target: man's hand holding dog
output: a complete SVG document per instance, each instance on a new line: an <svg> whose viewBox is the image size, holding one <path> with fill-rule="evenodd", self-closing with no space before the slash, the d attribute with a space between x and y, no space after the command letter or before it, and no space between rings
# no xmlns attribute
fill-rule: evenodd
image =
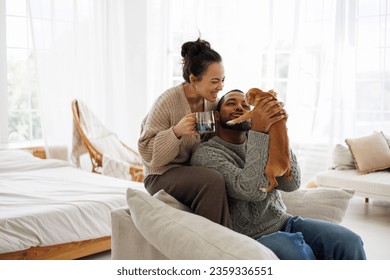
<svg viewBox="0 0 390 280"><path fill-rule="evenodd" d="M259 103L253 110L251 129L258 132L267 133L272 125L278 121L283 120L281 119L287 118L287 114L283 107L283 103L280 102L271 97L261 100Z"/></svg>

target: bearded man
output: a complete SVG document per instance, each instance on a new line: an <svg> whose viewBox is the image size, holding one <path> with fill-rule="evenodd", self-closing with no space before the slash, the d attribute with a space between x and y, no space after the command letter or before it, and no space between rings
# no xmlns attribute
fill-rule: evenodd
<svg viewBox="0 0 390 280"><path fill-rule="evenodd" d="M291 192L297 190L300 186L300 169L295 155L290 148L291 179L287 180L282 177L277 177L278 187L268 192L261 192L257 187L269 184L264 172L268 157L269 137L267 133L273 124L288 116L282 104L270 98L262 101L254 110L251 120L231 126L225 123L242 115L251 109L245 99L243 92L239 90L232 90L223 96L219 101L216 114L217 135L208 141L198 145L193 154L191 160L192 165L208 167L218 171L224 176L233 230L253 238L272 250L281 259L292 259L296 260L307 259L366 259L363 243L360 237L350 230L337 224L319 220L292 216L287 213L279 191Z"/></svg>

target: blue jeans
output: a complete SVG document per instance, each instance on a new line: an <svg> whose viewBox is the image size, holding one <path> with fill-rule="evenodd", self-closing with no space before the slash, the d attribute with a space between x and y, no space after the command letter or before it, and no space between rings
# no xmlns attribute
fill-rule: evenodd
<svg viewBox="0 0 390 280"><path fill-rule="evenodd" d="M360 237L349 229L337 224L325 221L295 216L288 219L281 231L262 236L257 241L269 248L282 260L310 260L314 259L337 260L365 260L366 256L363 247L363 243Z"/></svg>

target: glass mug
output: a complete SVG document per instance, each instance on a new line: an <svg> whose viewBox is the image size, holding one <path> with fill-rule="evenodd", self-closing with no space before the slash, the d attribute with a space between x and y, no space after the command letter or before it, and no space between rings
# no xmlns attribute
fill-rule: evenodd
<svg viewBox="0 0 390 280"><path fill-rule="evenodd" d="M215 132L215 123L214 112L212 111L208 111L206 112L196 112L196 121L197 129L198 133L202 134L211 133Z"/></svg>

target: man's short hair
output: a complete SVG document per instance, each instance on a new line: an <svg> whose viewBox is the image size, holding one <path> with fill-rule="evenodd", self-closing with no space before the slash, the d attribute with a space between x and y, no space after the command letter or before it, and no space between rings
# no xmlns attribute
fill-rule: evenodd
<svg viewBox="0 0 390 280"><path fill-rule="evenodd" d="M224 94L220 99L217 105L216 111L220 112L220 107L221 109L222 104L224 101L225 96L230 93L233 92L239 92L244 94L244 92L238 89L235 89L231 90Z"/></svg>

